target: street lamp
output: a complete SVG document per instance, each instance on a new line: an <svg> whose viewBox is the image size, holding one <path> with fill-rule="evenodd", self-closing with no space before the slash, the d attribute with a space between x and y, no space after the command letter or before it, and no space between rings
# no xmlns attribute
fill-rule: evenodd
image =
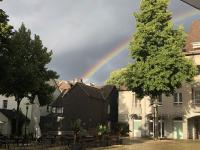
<svg viewBox="0 0 200 150"><path fill-rule="evenodd" d="M153 116L153 124L154 136L153 134L154 139L157 139L158 137L158 107L162 106L162 104L157 100L159 99L155 99L155 101L154 101L152 106L153 106L154 111Z"/></svg>
<svg viewBox="0 0 200 150"><path fill-rule="evenodd" d="M29 107L29 103L26 103L26 112L25 125L25 133L24 131L25 135L25 139L26 138L26 134L27 122L27 116Z"/></svg>

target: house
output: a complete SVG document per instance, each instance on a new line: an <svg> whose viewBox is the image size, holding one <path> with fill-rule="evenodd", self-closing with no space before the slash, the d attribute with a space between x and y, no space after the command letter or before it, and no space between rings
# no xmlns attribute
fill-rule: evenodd
<svg viewBox="0 0 200 150"><path fill-rule="evenodd" d="M98 88L94 86L90 86L85 84L81 82L76 82L70 89L66 94L64 90L62 93L58 98L58 99L51 104L51 114L41 118L41 127L43 132L50 131L66 131L71 130L70 124L80 118L82 125L82 127L86 129L96 129L98 125L103 124L109 124L111 129L115 126L114 125L118 120L118 92L115 86L108 85Z"/></svg>
<svg viewBox="0 0 200 150"><path fill-rule="evenodd" d="M200 1L198 0L180 0L194 7L195 8L200 9Z"/></svg>
<svg viewBox="0 0 200 150"><path fill-rule="evenodd" d="M0 133L7 136L11 135L16 133L16 124L17 114L16 112L17 104L14 97L6 97L2 95L0 95ZM18 115L19 115L21 127L19 133L21 133L23 134L25 130L25 124L29 123L29 127L28 125L26 126L27 130L27 133L32 131L28 128L32 128L33 124L32 120L31 122L32 110L33 106L29 104L29 102L27 98L23 98L20 105L20 111Z"/></svg>
<svg viewBox="0 0 200 150"><path fill-rule="evenodd" d="M19 118L19 124L23 125L21 127L23 128L19 128L19 133L22 133L24 128L25 123L29 123L30 120L26 118L23 114L19 112L18 114L16 111L16 110L0 109L0 119L1 117L0 126L0 134L5 135L13 135L11 134L16 133L16 120L18 116Z"/></svg>
<svg viewBox="0 0 200 150"><path fill-rule="evenodd" d="M187 58L192 60L199 69L199 73L195 77L194 82L190 84L185 84L179 89L177 89L174 95L168 96L162 95L159 99L158 116L159 120L158 125L159 131L159 135L161 138L180 139L200 139L200 21L196 21L192 23L187 39L185 48L183 52ZM120 89L119 94L119 121L129 123L129 129L133 132L130 132L130 137L152 137L154 133L154 110L153 106L149 97L145 97L142 99L137 99L136 94L126 89Z"/></svg>
<svg viewBox="0 0 200 150"><path fill-rule="evenodd" d="M26 134L31 134L36 135L36 133L37 131L39 135L40 130L39 123L40 119L40 115L46 114L46 105L45 108L41 107L39 107L40 105L38 99L36 95L34 102L32 104L27 98L23 98L20 104L20 106L19 111L20 109L19 115L22 120L20 120L20 126L21 128L19 129L21 134L25 134L25 130L26 132ZM16 121L17 117L16 113L17 107L17 102L16 102L14 97L7 97L3 95L0 95L0 134L7 135L7 136L12 135L16 133ZM55 91L53 94L55 100L60 93L59 91L58 93L57 87ZM53 86L55 85L55 81L54 80L50 80L48 83Z"/></svg>

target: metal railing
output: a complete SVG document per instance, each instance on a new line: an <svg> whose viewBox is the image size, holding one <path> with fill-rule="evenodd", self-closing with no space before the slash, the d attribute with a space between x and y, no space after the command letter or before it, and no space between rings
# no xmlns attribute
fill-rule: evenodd
<svg viewBox="0 0 200 150"><path fill-rule="evenodd" d="M192 103L196 105L200 105L200 99L194 99L193 98Z"/></svg>

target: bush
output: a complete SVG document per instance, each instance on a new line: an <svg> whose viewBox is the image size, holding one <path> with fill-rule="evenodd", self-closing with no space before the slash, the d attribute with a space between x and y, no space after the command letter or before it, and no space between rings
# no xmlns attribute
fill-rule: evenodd
<svg viewBox="0 0 200 150"><path fill-rule="evenodd" d="M123 136L127 136L130 131L129 128L129 124L128 123L118 122L116 126L116 130L115 128L116 132L117 132L121 135Z"/></svg>
<svg viewBox="0 0 200 150"><path fill-rule="evenodd" d="M100 125L97 127L98 135L101 136L108 134L109 130L106 125Z"/></svg>

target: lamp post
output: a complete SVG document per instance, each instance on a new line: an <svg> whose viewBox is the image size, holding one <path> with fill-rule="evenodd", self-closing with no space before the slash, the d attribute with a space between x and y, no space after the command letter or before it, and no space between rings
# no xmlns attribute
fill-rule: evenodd
<svg viewBox="0 0 200 150"><path fill-rule="evenodd" d="M25 133L24 131L25 135L25 139L26 138L26 134L27 122L27 116L29 107L29 103L26 103L26 112L25 125Z"/></svg>
<svg viewBox="0 0 200 150"><path fill-rule="evenodd" d="M159 131L158 126L158 107L162 106L161 102L160 104L157 97L154 101L152 106L153 106L154 111L153 122L154 136L153 135L155 141L158 137L158 132L159 134L158 129Z"/></svg>
<svg viewBox="0 0 200 150"><path fill-rule="evenodd" d="M158 138L157 133L158 133L157 128L158 130L157 126L158 128L158 105L157 100L153 103L154 113L153 120L154 124L153 122L153 127L154 131L153 129L154 132L153 137L154 135L154 140Z"/></svg>

